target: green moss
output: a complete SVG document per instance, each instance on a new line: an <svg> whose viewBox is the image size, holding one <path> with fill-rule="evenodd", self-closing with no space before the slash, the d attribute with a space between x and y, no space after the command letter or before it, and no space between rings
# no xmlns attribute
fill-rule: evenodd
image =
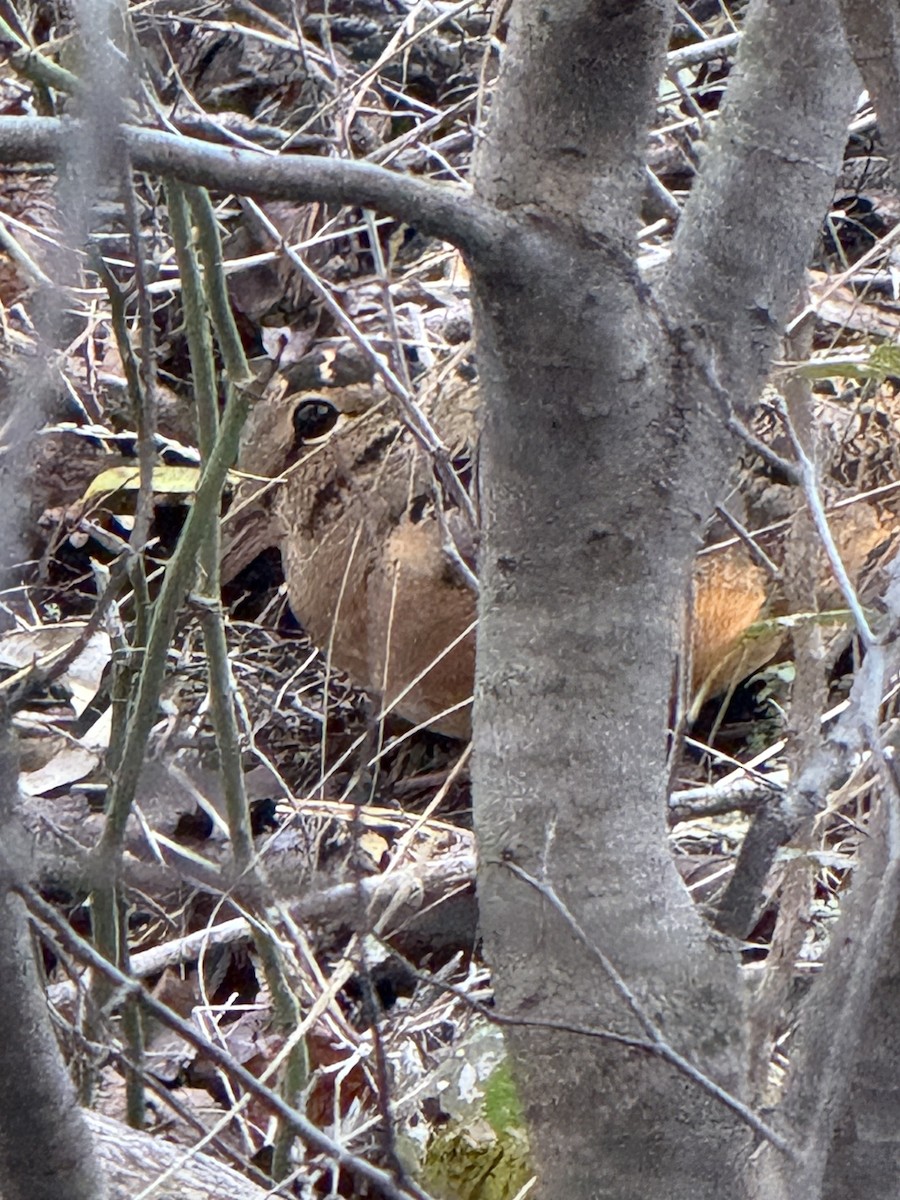
<svg viewBox="0 0 900 1200"><path fill-rule="evenodd" d="M494 1131L498 1136L508 1129L525 1130L524 1115L515 1085L507 1061L503 1060L494 1070L485 1085L484 1103L485 1117Z"/></svg>
<svg viewBox="0 0 900 1200"><path fill-rule="evenodd" d="M425 1094L433 1108L430 1120L426 1122L419 1116L398 1133L397 1149L410 1172L436 1200L512 1200L534 1176L522 1109L507 1061L502 1035L496 1027L479 1022L435 1073Z"/></svg>
<svg viewBox="0 0 900 1200"><path fill-rule="evenodd" d="M512 1200L532 1176L527 1142L523 1131L509 1129L497 1136L473 1137L471 1130L456 1129L436 1136L429 1145L422 1175L422 1184L436 1200Z"/></svg>

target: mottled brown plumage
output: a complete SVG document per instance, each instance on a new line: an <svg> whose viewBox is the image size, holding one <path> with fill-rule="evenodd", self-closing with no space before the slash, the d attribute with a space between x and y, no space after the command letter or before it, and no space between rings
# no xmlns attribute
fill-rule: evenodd
<svg viewBox="0 0 900 1200"><path fill-rule="evenodd" d="M900 524L897 494L890 491L876 498L855 499L867 491L891 484L897 477L897 435L900 428L900 404L893 390L882 389L869 401L852 406L821 400L817 407L819 473L824 502L830 507L828 523L846 573L865 601L870 592L873 572L895 555ZM770 661L785 641L785 631L772 621L766 629L764 619L789 613L784 586L752 558L747 547L735 539L730 544L699 556L694 566L691 621L691 701L718 694ZM759 525L774 517L781 518L761 540L763 549L777 564L783 564L790 517L804 502L799 489L774 484L757 466L746 488ZM821 612L847 606L823 548L810 532L811 544L804 552L810 572L809 607ZM779 452L792 454L786 436L780 432Z"/></svg>
<svg viewBox="0 0 900 1200"><path fill-rule="evenodd" d="M270 393L256 404L243 439L239 468L261 479L243 481L234 502L238 534L226 535L225 576L232 575L269 544L280 546L291 608L319 647L359 685L383 698L385 709L456 736L467 736L474 663L475 598L444 545L449 529L465 558L477 540L459 510L444 500L435 484L433 460L398 419L389 397L370 384L287 396ZM453 378L431 396L424 392L421 405L452 456L474 444L475 403L473 387ZM442 717L437 715L457 705L464 707Z"/></svg>
<svg viewBox="0 0 900 1200"><path fill-rule="evenodd" d="M434 463L399 418L391 398L369 383L289 395L272 387L255 407L244 437L239 466L257 479L242 482L232 508L237 533L226 537L225 574L227 579L265 548L276 544L281 550L291 607L314 641L360 686L384 699L384 708L456 736L467 736L474 665L475 598L445 547L449 534L466 560L472 563L478 535L435 485ZM690 620L690 701L717 694L771 660L785 639L780 627L750 629L765 617L787 611L777 583L739 541L726 549L699 557L695 565ZM897 522L891 509L861 502L834 513L832 530L852 580L862 580L869 557L880 547L890 547ZM475 388L455 376L438 388L422 390L422 406L452 456L473 448L477 435ZM820 608L840 606L842 601L821 549L816 556ZM765 539L768 552L781 561L783 532ZM797 491L785 489L785 513L803 503ZM866 459L855 446L856 462ZM845 462L843 443L836 456ZM459 711L439 716L459 704Z"/></svg>

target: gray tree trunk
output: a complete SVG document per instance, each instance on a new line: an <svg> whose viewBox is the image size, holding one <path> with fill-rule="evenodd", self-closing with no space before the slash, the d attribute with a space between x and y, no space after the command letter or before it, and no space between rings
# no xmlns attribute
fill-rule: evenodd
<svg viewBox="0 0 900 1200"><path fill-rule="evenodd" d="M506 213L510 230L493 260L474 263L479 359L487 402L481 461L485 521L475 723L475 785L482 922L500 1008L523 1019L567 1021L645 1040L661 1038L714 1081L740 1097L744 1072L744 1005L736 957L697 916L668 853L664 813L667 779L666 744L690 558L729 467L727 419L750 408L756 397L831 195L857 88L834 4L816 0L757 4L748 19L737 74L682 221L667 276L653 292L636 272L634 234L643 182L641 167L671 11L670 4L557 0L515 5L504 66L475 180L476 191ZM541 1174L542 1197L688 1198L763 1195L748 1165L754 1142L748 1128L702 1086L649 1052L536 1026L511 1036ZM584 938L515 868L552 889L577 919Z"/></svg>
<svg viewBox="0 0 900 1200"><path fill-rule="evenodd" d="M93 1142L77 1100L51 1024L35 959L35 950L22 900L9 887L28 877L28 846L17 813L18 761L6 713L0 715L0 828L4 845L0 863L0 1012L3 1021L0 1048L0 1194L4 1200L55 1200L62 1196L76 1200L103 1200L107 1195L104 1178L94 1155Z"/></svg>
<svg viewBox="0 0 900 1200"><path fill-rule="evenodd" d="M884 942L878 946L871 995L864 1020L856 1022L853 1032L860 1043L855 1068L847 1072L846 1085L835 1099L838 1116L836 1132L825 1163L823 1190L824 1200L838 1200L851 1195L864 1195L873 1200L889 1200L896 1196L900 1171L900 1089L896 1086L900 1064L900 914L894 901L893 919L886 924ZM879 132L895 184L900 177L900 9L894 0L839 0L850 47L877 113ZM868 864L868 901L898 869L884 845L878 848L878 858ZM832 982L847 978L842 971ZM819 1049L813 1045L810 1057Z"/></svg>
<svg viewBox="0 0 900 1200"><path fill-rule="evenodd" d="M728 95L681 219L668 267L651 280L638 275L636 240L645 151L674 3L670 0L513 0L510 35L493 111L474 171L475 199L358 163L246 158L148 131L126 133L135 165L231 190L359 203L403 216L458 243L470 256L486 414L481 457L484 534L475 731L475 787L482 921L500 1009L523 1023L509 1038L531 1126L544 1199L688 1200L725 1196L757 1200L830 1200L855 1191L861 1157L882 1133L872 1119L888 1090L861 1086L878 1060L880 1036L896 1046L893 955L898 853L884 832L846 911L794 1049L796 1068L775 1130L752 1118L747 1073L745 998L735 948L701 921L671 862L666 838L667 732L683 672L683 615L692 554L728 471L733 424L754 404L802 278L819 222L830 200L858 87L835 0L753 0ZM24 122L18 154L61 154L58 126ZM866 55L854 42L860 63L877 60L878 88L891 91L894 58ZM886 1197L892 1146L869 1174ZM7 954L18 956L15 924L8 925ZM857 1090L845 1106L843 1093L855 1067ZM66 1109L63 1090L47 1111ZM858 1036L871 1016L872 1036Z"/></svg>

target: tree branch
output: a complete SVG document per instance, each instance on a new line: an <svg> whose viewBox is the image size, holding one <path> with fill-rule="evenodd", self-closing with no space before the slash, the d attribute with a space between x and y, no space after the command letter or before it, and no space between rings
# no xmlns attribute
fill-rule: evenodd
<svg viewBox="0 0 900 1200"><path fill-rule="evenodd" d="M822 217L831 198L859 85L849 54L835 0L764 0L751 8L721 116L703 157L701 172L687 200L673 246L664 293L673 322L702 330L716 358L716 372L739 413L752 403L803 276Z"/></svg>
<svg viewBox="0 0 900 1200"><path fill-rule="evenodd" d="M894 0L838 0L851 52L876 110L879 131L895 169L900 159L900 111L897 106L900 95L900 15Z"/></svg>
<svg viewBox="0 0 900 1200"><path fill-rule="evenodd" d="M402 1188L383 1170L345 1149L341 1143L322 1132L302 1114L292 1108L219 1045L209 1041L192 1024L178 1016L144 989L139 982L131 979L105 960L87 942L80 938L31 887L24 885L16 888L29 910L32 922L40 933L50 929L64 948L103 976L124 996L134 996L146 1011L162 1024L178 1033L190 1045L196 1048L273 1112L288 1121L311 1150L322 1154L374 1189L377 1194L392 1200L430 1200L427 1194L410 1180Z"/></svg>
<svg viewBox="0 0 900 1200"><path fill-rule="evenodd" d="M127 126L122 129L135 169L175 177L187 183L264 199L286 199L298 203L317 201L366 207L408 221L425 233L443 239L475 257L487 251L506 226L485 203L459 187L400 174L368 163L305 155L279 156L224 146L153 130ZM66 154L77 123L47 118L8 117L0 120L0 162L31 162L58 161Z"/></svg>
<svg viewBox="0 0 900 1200"><path fill-rule="evenodd" d="M666 42L674 14L672 0L643 0L625 6L614 0L556 0L543 4L518 3L513 6L503 70L504 85L495 95L488 131L477 161L477 174L483 194L505 210L541 211L544 221L549 212L582 225L585 231L608 239L612 234L630 245L645 184L646 134L655 108L659 76L664 66Z"/></svg>

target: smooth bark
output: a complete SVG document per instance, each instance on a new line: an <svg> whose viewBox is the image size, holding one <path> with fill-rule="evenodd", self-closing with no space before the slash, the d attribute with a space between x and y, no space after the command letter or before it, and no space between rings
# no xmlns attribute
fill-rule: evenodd
<svg viewBox="0 0 900 1200"><path fill-rule="evenodd" d="M844 1179L866 1139L851 1135L839 1093L857 1058L855 1036L834 1053L824 1040L832 1012L845 1033L875 1013L884 1036L896 1033L885 1015L895 985L890 971L877 979L894 913L876 886L880 924L867 933L864 888L843 927L874 952L868 960L836 939L810 1033L798 1038L798 1069L784 1106L789 1153L782 1138L736 1111L747 1093L746 1005L735 948L701 921L671 862L666 836L667 731L683 668L683 614L692 554L727 475L735 421L750 412L778 344L836 178L857 86L835 0L755 0L746 21L737 68L682 218L668 269L650 285L635 266L645 151L674 5L673 0L514 0L508 46L490 123L474 169L474 196L354 163L265 157L146 131L125 132L135 166L230 190L361 203L402 216L461 245L470 259L486 414L480 462L484 528L477 688L475 782L482 922L500 1009L515 1018L575 1023L632 1043L536 1027L509 1035L540 1169L542 1200L614 1197L618 1200L817 1199L835 1124ZM0 159L59 157L65 128L51 121L0 121ZM855 985L839 995L849 961Z"/></svg>
<svg viewBox="0 0 900 1200"><path fill-rule="evenodd" d="M30 846L19 821L17 787L18 761L7 712L0 713L0 826L3 835L0 862L0 1008L4 1030L0 1040L0 1076L5 1084L0 1090L0 1192L5 1200L57 1200L62 1194L75 1200L103 1200L107 1196L104 1178L95 1159L92 1140L77 1100L49 1018L24 905L10 887L29 874Z"/></svg>
<svg viewBox="0 0 900 1200"><path fill-rule="evenodd" d="M173 176L184 182L267 199L288 199L295 203L323 201L367 207L411 221L426 234L443 238L473 253L479 253L497 233L489 212L469 193L454 184L436 184L368 163L303 155L273 156L149 129L124 126L122 131L134 168L153 173ZM82 123L51 118L5 117L0 120L0 162L60 162L69 155L72 137L80 133Z"/></svg>
<svg viewBox="0 0 900 1200"><path fill-rule="evenodd" d="M895 165L900 155L900 32L900 11L894 0L840 0L840 7L851 51L877 114L879 133L883 144Z"/></svg>
<svg viewBox="0 0 900 1200"><path fill-rule="evenodd" d="M486 945L501 1007L522 1017L571 1019L634 1035L650 1013L670 1043L718 1083L740 1096L745 1072L744 1011L739 967L727 942L714 938L694 910L669 858L663 815L667 781L666 734L681 642L681 619L692 552L729 468L729 419L754 403L804 269L839 166L856 84L833 3L758 4L747 23L739 73L685 213L669 271L655 297L633 268L644 136L652 110L670 13L668 5L564 2L516 6L491 123L475 171L475 188L516 224L496 260L474 263L479 359L487 402L481 456L484 533L475 728L476 817L481 859L479 894ZM542 1197L686 1198L760 1195L748 1166L754 1139L709 1091L642 1053L538 1030L511 1037L542 1176ZM509 867L513 863L554 889L635 995L638 1010L548 904ZM791 204L766 203L791 178Z"/></svg>
<svg viewBox="0 0 900 1200"><path fill-rule="evenodd" d="M895 1195L900 1174L900 1093L895 1085L900 1061L900 922L895 904L893 914L887 906L873 955L871 993L864 1020L853 1023L845 1033L858 1048L855 1068L847 1072L838 1096L835 1134L824 1171L823 1195L828 1200L838 1200L852 1194L864 1194L872 1200L889 1200ZM851 51L876 110L880 137L889 160L891 178L900 179L900 12L894 0L839 0ZM879 894L889 903L891 896L885 885L893 865L886 846L870 847L865 874L855 886L857 894L854 925L845 931L844 954L855 951L857 956ZM847 978L847 964L836 964L826 982L837 995L825 997L826 1001L843 997L837 982ZM802 1049L804 1061L813 1060L820 1049L812 1038ZM895 782L892 802L899 803Z"/></svg>

